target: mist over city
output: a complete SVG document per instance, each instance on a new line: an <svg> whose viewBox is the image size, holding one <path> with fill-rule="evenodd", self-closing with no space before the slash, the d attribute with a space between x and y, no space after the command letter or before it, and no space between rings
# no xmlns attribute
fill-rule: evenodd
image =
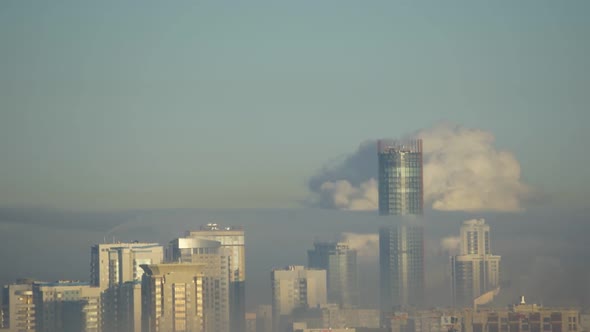
<svg viewBox="0 0 590 332"><path fill-rule="evenodd" d="M590 120L590 3L583 1L456 2L321 1L224 3L211 1L151 2L1 1L0 5L0 286L0 331L89 332L311 332L328 331L407 332L590 332L589 154L585 152Z"/></svg>

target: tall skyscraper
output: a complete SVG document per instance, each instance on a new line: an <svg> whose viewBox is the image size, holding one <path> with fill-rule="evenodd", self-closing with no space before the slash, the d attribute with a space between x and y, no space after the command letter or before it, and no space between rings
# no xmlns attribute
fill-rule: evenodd
<svg viewBox="0 0 590 332"><path fill-rule="evenodd" d="M380 228L379 235L380 257L381 300L382 312L388 313L399 307L421 305L423 301L425 281L424 272L424 244L423 227L410 223L392 219L384 221L386 225ZM391 141L379 140L378 145L379 185L379 213L383 216L409 216L423 215L423 181L422 140L398 141Z"/></svg>
<svg viewBox="0 0 590 332"><path fill-rule="evenodd" d="M203 310L205 318L204 325L204 332L230 332L230 290L229 275L231 250L222 246L220 242L201 238L190 237L188 238L178 238L170 242L168 256L170 262L199 264L201 272L203 276L202 282L203 296Z"/></svg>
<svg viewBox="0 0 590 332"><path fill-rule="evenodd" d="M328 302L338 304L343 308L350 308L358 306L359 302L359 296L357 258L357 251L350 248L347 243L337 242L315 242L313 250L308 250L308 266L311 268L326 270L327 276L327 290Z"/></svg>
<svg viewBox="0 0 590 332"><path fill-rule="evenodd" d="M423 212L423 173L422 150L422 139L407 141L393 141L379 140L378 147L379 183L378 187L379 197L379 211L381 215L421 215Z"/></svg>
<svg viewBox="0 0 590 332"><path fill-rule="evenodd" d="M271 272L272 288L272 308L273 332L282 332L286 330L291 322L291 316L296 309L304 309L318 307L327 303L327 295L326 272L325 270L308 269L302 266L290 266L283 269L276 269Z"/></svg>
<svg viewBox="0 0 590 332"><path fill-rule="evenodd" d="M212 240L220 242L222 247L229 250L230 267L229 271L230 293L230 332L243 332L245 329L245 260L244 230L240 227L232 226L224 226L214 223L210 223L200 227L198 231L191 231L187 232L186 237Z"/></svg>
<svg viewBox="0 0 590 332"><path fill-rule="evenodd" d="M139 331L141 327L140 314L141 310L140 293L139 285L143 274L142 264L154 264L161 263L164 258L164 247L156 243L147 243L134 242L130 243L110 243L94 245L91 249L91 285L100 289L102 306L101 317L102 331L117 332Z"/></svg>
<svg viewBox="0 0 590 332"><path fill-rule="evenodd" d="M499 286L500 278L500 262L501 256L491 254L490 235L490 228L483 219L465 221L461 227L460 232L460 255L451 256L452 286L453 305L458 306L472 306L475 298Z"/></svg>
<svg viewBox="0 0 590 332"><path fill-rule="evenodd" d="M147 332L199 332L206 331L206 320L212 320L216 317L206 315L204 308L204 297L202 264L178 263L166 263L162 264L141 265L145 272L142 278L142 331Z"/></svg>

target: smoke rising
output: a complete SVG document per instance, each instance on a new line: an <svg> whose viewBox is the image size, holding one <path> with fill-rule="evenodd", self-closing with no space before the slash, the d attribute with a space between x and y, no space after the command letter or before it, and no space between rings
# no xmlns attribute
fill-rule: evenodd
<svg viewBox="0 0 590 332"><path fill-rule="evenodd" d="M487 131L446 124L439 124L433 127L415 132L410 138L421 138L423 142L425 203L435 210L452 211L519 211L524 209L524 203L533 196L533 190L521 180L521 169L519 163L513 154L495 147L493 134ZM368 141L361 144L353 154L322 169L310 179L309 186L312 193L311 204L318 207L345 210L375 210L378 206L377 171L377 149L375 141Z"/></svg>
<svg viewBox="0 0 590 332"><path fill-rule="evenodd" d="M365 260L377 260L378 256L379 245L379 241L378 234L368 234L350 233L346 232L341 234L341 240L348 243L350 247L357 250L357 254L360 259Z"/></svg>
<svg viewBox="0 0 590 332"><path fill-rule="evenodd" d="M458 253L460 248L460 237L458 236L449 236L441 239L440 243L442 248L444 252L452 255Z"/></svg>

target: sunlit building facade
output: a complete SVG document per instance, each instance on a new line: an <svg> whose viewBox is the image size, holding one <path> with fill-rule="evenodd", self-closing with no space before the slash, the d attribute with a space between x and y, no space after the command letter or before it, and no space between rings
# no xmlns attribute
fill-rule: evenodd
<svg viewBox="0 0 590 332"><path fill-rule="evenodd" d="M482 219L465 221L461 227L460 234L460 255L452 256L451 259L452 300L454 306L472 306L475 299L485 293L498 287L500 283L500 264L501 256L491 254L490 233L490 226Z"/></svg>
<svg viewBox="0 0 590 332"><path fill-rule="evenodd" d="M245 252L245 240L243 228L236 226L226 226L215 223L209 223L201 226L199 230L187 232L186 237L207 239L220 242L222 247L229 252L229 292L230 314L230 332L243 332L245 328Z"/></svg>
<svg viewBox="0 0 590 332"><path fill-rule="evenodd" d="M379 198L379 211L381 215L421 215L423 212L423 173L422 150L422 140L398 141L379 140L378 147L379 182L378 186Z"/></svg>

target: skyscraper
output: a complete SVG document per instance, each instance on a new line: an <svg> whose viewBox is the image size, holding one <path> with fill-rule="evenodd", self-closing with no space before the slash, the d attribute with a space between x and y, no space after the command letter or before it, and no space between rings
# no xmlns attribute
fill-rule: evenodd
<svg viewBox="0 0 590 332"><path fill-rule="evenodd" d="M424 278L424 249L423 226L401 223L396 225L381 227L379 232L380 260L381 302L382 311L387 312L394 311L394 308L413 306L419 306L423 303L425 279Z"/></svg>
<svg viewBox="0 0 590 332"><path fill-rule="evenodd" d="M483 219L465 221L461 227L460 232L460 255L451 256L452 286L453 305L458 306L469 306L473 305L473 300L483 294L499 286L500 270L500 256L492 255L490 241L490 228Z"/></svg>
<svg viewBox="0 0 590 332"><path fill-rule="evenodd" d="M205 225L201 226L199 230L187 232L186 236L192 238L198 238L212 240L220 242L222 247L229 251L229 257L230 263L229 275L230 289L229 293L230 309L230 332L243 332L245 329L245 257L244 230L240 227L232 226L224 226L214 223L210 223Z"/></svg>
<svg viewBox="0 0 590 332"><path fill-rule="evenodd" d="M283 269L276 269L271 272L272 288L272 308L273 332L280 332L284 331L288 328L291 316L296 309L304 309L318 307L327 303L326 270L307 269L302 266L289 266Z"/></svg>
<svg viewBox="0 0 590 332"><path fill-rule="evenodd" d="M204 328L207 319L215 320L215 317L207 316L204 307L203 273L201 264L179 263L165 263L163 264L141 265L145 272L142 278L142 331L151 332L197 332L208 331Z"/></svg>
<svg viewBox="0 0 590 332"><path fill-rule="evenodd" d="M393 141L379 140L378 145L379 186L379 211L381 215L421 215L423 212L423 183L422 140L401 141Z"/></svg>
<svg viewBox="0 0 590 332"><path fill-rule="evenodd" d="M347 243L337 242L315 242L313 250L308 250L308 266L311 268L326 270L327 278L328 302L338 304L344 308L349 308L358 306L359 302L358 273L357 266L357 251L350 248Z"/></svg>
<svg viewBox="0 0 590 332"><path fill-rule="evenodd" d="M230 289L229 276L230 260L231 250L222 246L220 242L207 239L189 237L191 238L178 238L170 242L170 245L168 254L170 262L199 264L202 275L203 303L203 310L205 318L204 325L204 332L230 332Z"/></svg>
<svg viewBox="0 0 590 332"><path fill-rule="evenodd" d="M423 228L410 222L403 222L392 218L385 221L385 225L379 229L381 297L381 308L384 313L391 312L395 307L418 306L423 302L424 276L424 243ZM390 141L380 140L378 144L379 184L379 213L383 216L410 216L423 215L423 179L422 140L398 141Z"/></svg>
<svg viewBox="0 0 590 332"><path fill-rule="evenodd" d="M21 279L14 284L4 286L0 291L0 331L36 331L35 316L35 306L33 300L33 280Z"/></svg>

